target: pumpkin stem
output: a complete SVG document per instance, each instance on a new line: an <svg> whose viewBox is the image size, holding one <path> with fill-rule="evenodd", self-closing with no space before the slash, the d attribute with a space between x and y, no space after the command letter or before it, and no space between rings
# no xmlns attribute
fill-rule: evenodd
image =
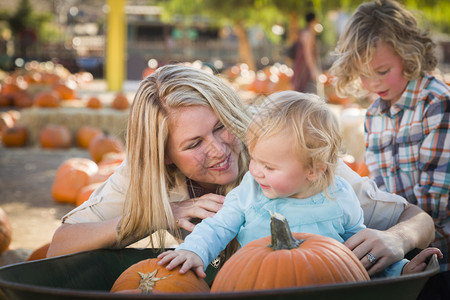
<svg viewBox="0 0 450 300"><path fill-rule="evenodd" d="M155 276L158 270L159 269L156 269L152 272L145 273L139 272L138 273L141 278L139 282L139 286L138 289L142 290L143 295L144 294L150 294L152 293L152 289L156 284L157 281L165 279L171 276L173 274L167 275L169 276L159 278Z"/></svg>
<svg viewBox="0 0 450 300"><path fill-rule="evenodd" d="M298 240L294 238L291 231L287 220L284 216L280 214L275 212L276 213L271 213L271 244L268 246L275 250L288 249L298 248L304 240Z"/></svg>

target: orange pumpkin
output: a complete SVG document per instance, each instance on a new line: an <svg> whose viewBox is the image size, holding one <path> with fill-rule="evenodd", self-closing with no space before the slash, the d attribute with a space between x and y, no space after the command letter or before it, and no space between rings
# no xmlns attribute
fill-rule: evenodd
<svg viewBox="0 0 450 300"><path fill-rule="evenodd" d="M78 192L75 203L76 206L80 206L83 203L88 200L91 195L99 185L101 185L100 181L95 183L89 184L81 188L82 189Z"/></svg>
<svg viewBox="0 0 450 300"><path fill-rule="evenodd" d="M0 209L0 253L1 253L8 249L9 246L11 242L12 236L12 227L7 215L6 215L5 211L1 208Z"/></svg>
<svg viewBox="0 0 450 300"><path fill-rule="evenodd" d="M30 254L26 260L27 261L32 261L46 258L47 256L47 252L50 245L50 243L47 243L36 249Z"/></svg>
<svg viewBox="0 0 450 300"><path fill-rule="evenodd" d="M114 165L121 164L125 158L125 156L126 156L124 152L117 153L115 152L108 152L102 156L102 160L98 163L99 168L103 166L104 165L109 165L113 164Z"/></svg>
<svg viewBox="0 0 450 300"><path fill-rule="evenodd" d="M128 109L130 105L130 103L126 95L122 93L118 93L114 98L111 104L111 107L115 109L122 110Z"/></svg>
<svg viewBox="0 0 450 300"><path fill-rule="evenodd" d="M31 97L27 92L23 91L19 91L10 95L11 99L12 97L13 105L16 107L23 108L30 107L33 105L33 101Z"/></svg>
<svg viewBox="0 0 450 300"><path fill-rule="evenodd" d="M66 84L62 83L58 83L53 86L53 90L58 93L61 99L64 100L71 100L76 99L76 93L75 89Z"/></svg>
<svg viewBox="0 0 450 300"><path fill-rule="evenodd" d="M209 292L209 287L203 279L197 277L191 270L184 274L179 273L180 266L170 271L163 266L159 266L158 263L159 259L154 258L141 261L131 266L122 273L117 279L111 289L111 292L134 293L150 294L153 293L177 293L200 292Z"/></svg>
<svg viewBox="0 0 450 300"><path fill-rule="evenodd" d="M22 90L23 89L19 87L19 85L13 82L9 82L11 83L4 83L1 87L1 93L4 95L6 95L14 93Z"/></svg>
<svg viewBox="0 0 450 300"><path fill-rule="evenodd" d="M88 149L90 142L98 135L102 134L103 132L101 129L93 126L87 125L83 125L77 130L76 137L77 145L81 147L81 148Z"/></svg>
<svg viewBox="0 0 450 300"><path fill-rule="evenodd" d="M115 136L111 135L106 132L95 137L90 143L88 149L92 159L96 162L100 162L105 154L111 152L120 153L124 151L124 146L122 140Z"/></svg>
<svg viewBox="0 0 450 300"><path fill-rule="evenodd" d="M115 170L120 164L121 163L112 163L110 164L106 164L98 165L98 169L99 168L97 173L90 177L89 182L90 183L101 183L105 181L113 174Z"/></svg>
<svg viewBox="0 0 450 300"><path fill-rule="evenodd" d="M318 285L346 282L366 281L370 279L366 270L356 256L343 244L331 238L313 234L303 233L291 233L286 218L274 212L271 219L271 236L259 239L247 244L237 251L223 266L218 273L212 285L211 292L219 292L272 289Z"/></svg>
<svg viewBox="0 0 450 300"><path fill-rule="evenodd" d="M33 101L33 105L39 107L52 108L56 108L61 106L61 100L59 94L53 91L45 91L39 93L34 97Z"/></svg>
<svg viewBox="0 0 450 300"><path fill-rule="evenodd" d="M98 167L96 163L89 159L85 158L70 158L64 162L58 167L52 187L51 191L53 197L56 202L69 203L75 204L77 196L81 189L85 186L89 184L89 178L98 171Z"/></svg>
<svg viewBox="0 0 450 300"><path fill-rule="evenodd" d="M101 101L98 97L93 96L89 98L86 104L87 107L93 109L99 109L103 107L103 103Z"/></svg>
<svg viewBox="0 0 450 300"><path fill-rule="evenodd" d="M13 100L11 96L9 95L0 94L0 107L8 107L12 105L13 104Z"/></svg>
<svg viewBox="0 0 450 300"><path fill-rule="evenodd" d="M55 149L63 149L71 147L72 141L72 135L70 131L66 126L62 125L58 125L50 124L45 127L40 131L39 140L40 144L42 148Z"/></svg>
<svg viewBox="0 0 450 300"><path fill-rule="evenodd" d="M5 147L20 147L25 145L26 144L28 132L26 127L24 126L17 125L12 127L3 129L1 137L2 141L2 142Z"/></svg>

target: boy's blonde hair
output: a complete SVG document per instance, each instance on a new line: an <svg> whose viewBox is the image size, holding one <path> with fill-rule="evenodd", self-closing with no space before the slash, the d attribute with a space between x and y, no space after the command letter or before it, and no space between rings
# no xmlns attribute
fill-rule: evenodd
<svg viewBox="0 0 450 300"><path fill-rule="evenodd" d="M312 188L326 192L328 186L334 183L335 171L340 153L342 140L339 124L337 118L322 99L316 95L297 92L295 91L282 91L270 95L260 107L254 116L247 130L247 143L249 151L252 151L259 139L273 136L282 133L286 133L292 138L285 142L292 145L294 151L305 167L320 170L322 166L326 166L325 172L317 181L312 183Z"/></svg>
<svg viewBox="0 0 450 300"><path fill-rule="evenodd" d="M127 160L129 168L130 182L125 202L123 216L119 229L118 241L123 243L132 237L142 237L153 232L159 232L159 243L164 246L165 236L165 231L159 229L167 229L179 237L179 231L170 206L169 195L169 190L174 187L179 178L186 178L175 166L165 164L167 142L169 133L168 126L168 116L173 109L197 105L210 107L227 129L234 133L243 143L243 147L238 162L239 174L235 181L218 189L219 193L223 195L239 184L243 176L248 169L249 157L244 145L245 137L245 130L250 120L249 116L241 100L235 91L221 79L201 69L180 65L167 65L160 68L141 82L131 106L129 115L126 140L127 148ZM202 120L191 120L196 123Z"/></svg>
<svg viewBox="0 0 450 300"><path fill-rule="evenodd" d="M437 64L437 59L434 53L435 45L429 36L428 31L420 29L413 14L397 2L389 0L377 0L373 2L365 3L360 5L347 23L344 31L338 42L336 49L333 53L337 58L330 70L331 74L335 76L337 91L342 95L361 95L363 90L361 83L360 76L370 74L374 70L369 70L368 66L373 57L376 44L380 41L384 42L391 46L396 54L400 56L403 62L403 75L408 81L424 76L425 72L434 70Z"/></svg>

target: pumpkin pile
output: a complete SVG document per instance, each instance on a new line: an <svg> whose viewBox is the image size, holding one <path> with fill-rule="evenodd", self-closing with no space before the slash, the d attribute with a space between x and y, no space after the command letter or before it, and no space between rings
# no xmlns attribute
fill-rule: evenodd
<svg viewBox="0 0 450 300"><path fill-rule="evenodd" d="M331 238L313 234L303 233L291 233L286 218L280 214L274 213L271 218L271 236L259 239L247 244L237 251L224 265L218 273L212 285L211 292L221 292L274 289L349 282L366 281L370 279L369 275L357 257L343 244Z"/></svg>
<svg viewBox="0 0 450 300"><path fill-rule="evenodd" d="M122 151L121 153L110 152L104 155L98 163L90 159L76 157L70 158L63 162L57 169L51 190L52 196L55 201L59 203L69 203L78 206L85 202L99 185L110 177L118 166L123 162L125 155Z"/></svg>

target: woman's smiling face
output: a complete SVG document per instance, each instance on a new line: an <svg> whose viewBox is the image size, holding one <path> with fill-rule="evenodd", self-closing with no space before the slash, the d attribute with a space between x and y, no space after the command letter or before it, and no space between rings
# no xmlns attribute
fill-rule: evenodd
<svg viewBox="0 0 450 300"><path fill-rule="evenodd" d="M205 188L215 192L216 185L224 185L235 181L239 173L238 164L239 155L242 149L242 143L220 122L212 109L205 106L196 105L173 109L169 115L168 121L169 135L166 150L166 164L175 164L180 171L187 177L195 181Z"/></svg>
<svg viewBox="0 0 450 300"><path fill-rule="evenodd" d="M375 73L369 76L361 76L362 86L370 92L378 95L383 100L388 101L392 104L399 100L405 89L409 81L403 77L403 62L401 58L394 50L391 46L383 42L378 42L376 45L373 57L369 64L369 68Z"/></svg>

